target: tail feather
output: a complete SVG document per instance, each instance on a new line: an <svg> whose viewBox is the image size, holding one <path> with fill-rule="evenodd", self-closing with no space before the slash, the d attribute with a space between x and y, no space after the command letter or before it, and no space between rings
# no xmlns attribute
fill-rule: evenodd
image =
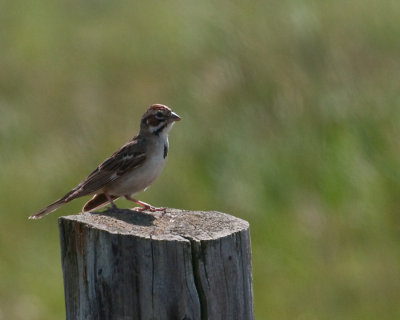
<svg viewBox="0 0 400 320"><path fill-rule="evenodd" d="M56 210L63 205L78 197L74 192L76 190L73 190L67 194L63 197L41 210L30 216L29 219L40 219L52 212ZM83 208L81 212L85 212L97 209L106 205L110 202L109 201L104 193L100 193L93 196L93 198L86 203ZM117 196L109 196L113 200L120 198Z"/></svg>
<svg viewBox="0 0 400 320"><path fill-rule="evenodd" d="M61 198L49 205L43 209L30 216L29 219L40 219L52 212L58 209L58 208L74 199L81 196L80 194L77 194L77 188L75 188L66 194Z"/></svg>
<svg viewBox="0 0 400 320"><path fill-rule="evenodd" d="M29 215L29 219L40 219L59 208L60 207L69 201L63 198L61 198L48 206L45 208L30 216Z"/></svg>
<svg viewBox="0 0 400 320"><path fill-rule="evenodd" d="M109 201L105 195L104 193L100 193L93 196L93 198L86 203L83 208L82 211L83 212L93 211L94 210L102 207L108 204L110 202ZM117 196L111 196L110 194L110 198L113 200L120 198Z"/></svg>

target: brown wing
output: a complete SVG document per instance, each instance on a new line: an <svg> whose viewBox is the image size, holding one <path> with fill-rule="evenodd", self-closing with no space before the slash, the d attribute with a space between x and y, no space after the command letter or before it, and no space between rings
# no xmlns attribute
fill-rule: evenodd
<svg viewBox="0 0 400 320"><path fill-rule="evenodd" d="M103 188L107 184L116 180L122 175L127 172L142 165L146 158L145 151L145 145L141 139L133 139L120 148L120 149L102 163L83 181L71 192L67 199L68 201L78 197L84 196L95 192Z"/></svg>
<svg viewBox="0 0 400 320"><path fill-rule="evenodd" d="M29 219L39 219L54 211L64 204L76 198L90 194L95 193L104 187L108 183L117 180L121 175L134 168L141 166L145 160L145 144L142 139L136 137L123 146L109 158L107 159L101 164L83 181L76 187L65 195L60 199L54 202L45 208L30 216Z"/></svg>

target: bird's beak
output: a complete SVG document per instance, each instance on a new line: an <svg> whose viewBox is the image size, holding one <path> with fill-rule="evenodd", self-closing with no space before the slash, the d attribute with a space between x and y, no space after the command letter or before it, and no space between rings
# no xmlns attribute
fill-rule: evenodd
<svg viewBox="0 0 400 320"><path fill-rule="evenodd" d="M172 121L180 121L181 119L181 117L175 113L173 112L172 111L171 116Z"/></svg>

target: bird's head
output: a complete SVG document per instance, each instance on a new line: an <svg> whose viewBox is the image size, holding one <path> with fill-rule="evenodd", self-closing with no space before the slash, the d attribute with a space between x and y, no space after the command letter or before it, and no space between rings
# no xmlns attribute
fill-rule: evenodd
<svg viewBox="0 0 400 320"><path fill-rule="evenodd" d="M150 106L143 116L141 122L141 133L146 134L155 134L153 135L167 134L172 127L175 122L182 119L168 107L164 105L159 104L155 104Z"/></svg>

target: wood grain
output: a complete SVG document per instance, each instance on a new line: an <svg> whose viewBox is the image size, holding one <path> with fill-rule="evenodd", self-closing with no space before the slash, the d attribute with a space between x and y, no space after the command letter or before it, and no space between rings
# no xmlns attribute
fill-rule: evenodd
<svg viewBox="0 0 400 320"><path fill-rule="evenodd" d="M254 319L252 286L251 253L249 224L245 221L223 213L212 211L187 211L169 208L164 216L159 216L125 209L115 212L90 213L63 217L59 219L67 319L158 319L162 320L179 319Z"/></svg>

